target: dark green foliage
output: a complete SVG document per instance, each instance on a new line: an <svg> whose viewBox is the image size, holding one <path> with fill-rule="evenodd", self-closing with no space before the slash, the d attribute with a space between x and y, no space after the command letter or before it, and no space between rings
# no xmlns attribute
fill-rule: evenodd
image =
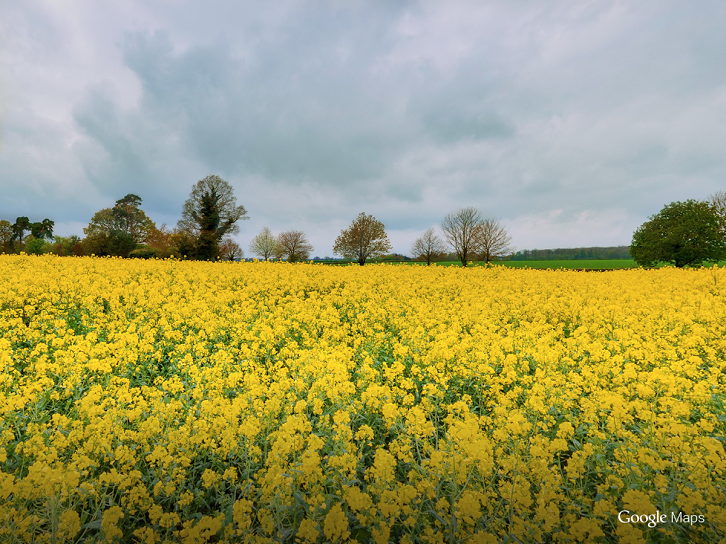
<svg viewBox="0 0 726 544"><path fill-rule="evenodd" d="M40 222L31 223L27 216L17 217L14 224L10 225L7 221L3 221L4 226L2 235L3 239L3 246L0 250L11 250L16 252L26 250L34 254L46 253L49 249L43 241L44 239L51 240L53 237L53 231L54 221L47 219L47 218ZM31 242L34 240L39 240L34 242L31 249L24 246L26 242ZM31 235L33 239L26 239L26 232ZM7 231L7 225L9 225L9 233ZM6 240L8 233L10 240Z"/></svg>
<svg viewBox="0 0 726 544"><path fill-rule="evenodd" d="M131 235L117 231L107 234L96 234L86 237L81 244L83 253L88 255L105 256L114 256L127 257L132 250L136 249L136 243Z"/></svg>
<svg viewBox="0 0 726 544"><path fill-rule="evenodd" d="M50 220L46 218L41 222L37 222L30 224L31 235L37 239L47 239L49 240L53 238L53 233L54 221Z"/></svg>
<svg viewBox="0 0 726 544"><path fill-rule="evenodd" d="M130 237L135 244L147 242L151 234L155 229L155 225L138 206L141 202L141 198L133 194L129 194L117 201L114 207L100 210L94 214L88 226L84 228L84 232L88 238ZM93 251L97 256L102 253L98 251ZM110 254L107 247L105 253Z"/></svg>
<svg viewBox="0 0 726 544"><path fill-rule="evenodd" d="M219 252L219 242L221 238L220 231L220 211L218 207L218 197L216 188L212 187L208 192L202 195L199 210L192 213L192 216L199 226L200 232L196 245L196 258L203 260L216 260Z"/></svg>
<svg viewBox="0 0 726 544"><path fill-rule="evenodd" d="M131 235L129 234L118 232L114 232L109 236L108 247L109 255L116 256L127 257L129 253L136 248L136 243Z"/></svg>
<svg viewBox="0 0 726 544"><path fill-rule="evenodd" d="M178 238L178 253L181 259L194 259L196 250L195 240L191 234L182 231Z"/></svg>
<svg viewBox="0 0 726 544"><path fill-rule="evenodd" d="M190 240L180 241L178 245L180 252L190 258L196 258L202 260L216 260L219 255L219 244L225 234L236 234L239 230L237 221L247 219L245 207L237 205L232 186L217 175L209 175L193 186L189 199L185 202L182 214L182 218L178 223L179 230L186 233L193 241L193 247Z"/></svg>
<svg viewBox="0 0 726 544"><path fill-rule="evenodd" d="M154 226L153 223L139 207L143 201L139 196L132 194L129 194L117 201L111 212L116 229L131 236L136 243L147 241L150 232Z"/></svg>
<svg viewBox="0 0 726 544"><path fill-rule="evenodd" d="M509 260L514 261L531 261L554 260L586 260L601 259L605 260L622 259L629 259L631 258L628 246L617 246L615 247L594 247L572 248L542 249L534 249L517 251ZM449 258L448 260L455 260L455 255Z"/></svg>
<svg viewBox="0 0 726 544"><path fill-rule="evenodd" d="M11 253L13 250L12 244L13 240L13 234L12 225L9 221L5 220L0 220L0 254L5 253Z"/></svg>
<svg viewBox="0 0 726 544"><path fill-rule="evenodd" d="M154 248L146 246L146 247L139 248L132 251L128 254L128 258L138 258L145 259L156 258L158 255L158 251Z"/></svg>
<svg viewBox="0 0 726 544"><path fill-rule="evenodd" d="M720 233L718 217L712 206L707 203L693 200L682 202L674 202L666 206L657 214L653 216L635 231L630 249L631 255L640 266L652 267L660 263L670 263L677 267L698 266L706 262L715 262L726 258L726 243Z"/></svg>
<svg viewBox="0 0 726 544"><path fill-rule="evenodd" d="M22 244L25 232L30 231L31 225L30 221L28 217L17 217L16 222L12 225L11 230L12 228L13 241L17 241Z"/></svg>

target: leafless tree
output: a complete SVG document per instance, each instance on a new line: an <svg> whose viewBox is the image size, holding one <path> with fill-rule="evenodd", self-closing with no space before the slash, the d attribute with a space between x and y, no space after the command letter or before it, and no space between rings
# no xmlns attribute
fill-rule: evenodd
<svg viewBox="0 0 726 544"><path fill-rule="evenodd" d="M219 246L219 255L222 260L226 260L231 261L240 259L245 255L242 249L236 242L229 238L224 238Z"/></svg>
<svg viewBox="0 0 726 544"><path fill-rule="evenodd" d="M272 233L268 227L264 227L261 232L252 239L249 248L250 253L261 256L266 260L275 255L277 247L277 238Z"/></svg>
<svg viewBox="0 0 726 544"><path fill-rule="evenodd" d="M726 191L721 190L709 196L708 201L714 209L718 215L719 219L720 230L725 239L726 237Z"/></svg>
<svg viewBox="0 0 726 544"><path fill-rule="evenodd" d="M276 256L280 258L285 258L290 262L294 262L307 260L313 250L313 246L308 241L304 232L292 230L280 234L277 238Z"/></svg>
<svg viewBox="0 0 726 544"><path fill-rule="evenodd" d="M386 255L391 252L392 247L386 234L384 225L372 216L361 212L349 228L342 230L335 242L334 253L341 255L345 258L355 260L363 267L367 259Z"/></svg>
<svg viewBox="0 0 726 544"><path fill-rule="evenodd" d="M511 239L506 230L497 219L486 219L481 222L478 231L478 250L482 260L488 263L494 258L502 257L511 254L514 248L510 245Z"/></svg>
<svg viewBox="0 0 726 544"><path fill-rule="evenodd" d="M425 231L423 235L414 242L411 249L412 255L415 259L424 261L429 265L434 261L440 259L446 252L447 248L445 243L437 235L434 228L432 227Z"/></svg>
<svg viewBox="0 0 726 544"><path fill-rule="evenodd" d="M483 219L479 210L474 207L466 207L447 214L444 219L441 226L445 238L449 245L451 246L464 267L466 267L469 260L475 257L479 250L479 238L480 230Z"/></svg>

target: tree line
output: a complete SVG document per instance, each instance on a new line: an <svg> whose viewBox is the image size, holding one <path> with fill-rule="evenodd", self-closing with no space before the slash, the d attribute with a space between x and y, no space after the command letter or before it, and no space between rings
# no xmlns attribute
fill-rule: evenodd
<svg viewBox="0 0 726 544"><path fill-rule="evenodd" d="M541 249L522 250L518 251L511 256L509 260L516 261L568 260L598 260L629 259L631 258L629 246L615 246L611 247L593 247L571 248Z"/></svg>
<svg viewBox="0 0 726 544"><path fill-rule="evenodd" d="M84 232L85 236L52 237L53 221L47 219L33 224L27 217L19 217L13 225L8 221L0 221L0 237L3 252L53 253L59 255L89 255L146 258L163 258L172 257L201 260L236 260L244 257L244 251L230 236L239 232L239 222L248 218L246 209L237 203L230 184L218 176L211 174L195 184L183 206L181 218L173 229L164 225L157 227L141 208L142 200L138 195L128 194L115 202L114 206L100 210L94 214ZM455 254L465 267L471 259L490 261L511 252L510 237L496 219L484 219L478 209L469 207L448 214L441 225L443 238L439 237L433 228L427 230L412 246L412 255L427 264ZM369 260L389 256L392 248L383 224L373 216L360 213L336 239L333 249L334 254L363 265ZM292 262L309 260L313 248L303 231L291 230L275 235L266 227L250 241L249 251L265 260L274 259Z"/></svg>
<svg viewBox="0 0 726 544"><path fill-rule="evenodd" d="M245 252L230 236L239 232L238 222L248 219L247 210L237 203L230 184L218 176L209 175L195 184L183 206L181 217L175 228L157 227L141 208L142 200L137 194L127 194L111 207L97 211L84 231L85 238L53 236L54 221L47 219L32 223L28 217L18 217L14 223L0 219L0 252L41 254L114 256L144 258L178 258L202 260L239 260ZM412 243L411 252L414 259L429 264L442 260L459 260L464 268L472 261L492 262L499 259L528 260L615 258L634 258L639 265L646 267L668 262L679 267L726 259L726 192L720 190L704 202L692 200L670 204L636 230L630 247L557 249L513 251L510 235L497 218L486 218L477 207L466 207L446 214L440 225L440 233L432 226ZM392 247L383 224L373 216L361 212L335 240L333 253L363 266L368 260L391 256ZM267 226L250 241L249 252L266 260L274 259L292 262L309 260L313 248L304 232L295 229L275 235Z"/></svg>

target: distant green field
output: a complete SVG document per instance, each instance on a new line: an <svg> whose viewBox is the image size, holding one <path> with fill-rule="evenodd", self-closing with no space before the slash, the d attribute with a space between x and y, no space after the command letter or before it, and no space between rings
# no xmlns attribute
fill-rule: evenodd
<svg viewBox="0 0 726 544"><path fill-rule="evenodd" d="M637 267L632 259L619 259L617 260L561 260L539 261L506 261L494 262L492 266L501 266L525 268L546 269L566 268L567 269L610 269L633 268ZM460 261L441 261L436 263L437 266L461 266ZM422 266L426 266L425 263L409 261L407 262L388 262L391 264L396 264ZM336 262L325 262L321 264L347 265L351 263L338 261ZM473 262L471 266L483 266L484 262ZM382 261L372 260L367 263L378 263Z"/></svg>
<svg viewBox="0 0 726 544"><path fill-rule="evenodd" d="M567 269L610 269L637 268L634 259L594 260L584 260L562 260L540 261L507 261L496 263L509 267L522 267L542 269L566 268Z"/></svg>
<svg viewBox="0 0 726 544"><path fill-rule="evenodd" d="M532 261L503 261L491 263L495 266L502 266L518 268L547 269L566 269L609 270L620 269L639 268L633 259L623 259L601 260L596 259L584 260L554 260ZM460 266L460 261L446 261L437 263L440 266ZM718 263L719 267L726 267L726 260ZM474 262L472 266L482 266L484 262ZM705 267L714 266L711 264L706 264Z"/></svg>
<svg viewBox="0 0 726 544"><path fill-rule="evenodd" d="M636 262L632 259L619 259L605 260L591 259L589 260L583 259L581 260L553 260L531 261L500 261L491 263L494 266L503 266L517 268L546 269L574 269L597 270L608 270L637 268ZM460 261L441 261L436 263L437 266L461 266ZM414 261L402 262L389 262L389 264L423 266L427 266L423 263ZM341 261L323 262L320 264L347 265L353 263ZM469 266L483 266L484 262L474 262ZM719 268L726 266L726 261L718 263ZM372 264L382 262L380 261L373 260L366 262Z"/></svg>
<svg viewBox="0 0 726 544"><path fill-rule="evenodd" d="M633 259L615 259L613 260L559 260L537 261L501 261L492 263L493 266L503 266L517 268L548 269L611 269L638 268ZM439 266L461 266L459 261L444 261L436 263ZM471 266L483 266L484 262L473 262ZM412 263L420 265L423 263Z"/></svg>

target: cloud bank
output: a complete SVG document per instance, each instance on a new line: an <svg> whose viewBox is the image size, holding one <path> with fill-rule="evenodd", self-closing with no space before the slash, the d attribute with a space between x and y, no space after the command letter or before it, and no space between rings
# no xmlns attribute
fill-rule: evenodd
<svg viewBox="0 0 726 544"><path fill-rule="evenodd" d="M407 253L414 238L458 207L475 205L508 227L518 248L628 245L633 229L670 201L701 198L726 186L726 65L723 2L705 2L696 11L679 2L642 3L375 2L338 4L331 2L208 2L82 2L61 6L48 0L5 6L0 31L0 217L12 220L19 215L55 218L59 234L78 233L94 213L130 192L142 196L146 213L158 223L174 224L193 183L213 172L231 183L250 216L237 238L244 247L264 225L276 232L293 228L307 232L318 256L330 255L335 237L362 210L385 222L397 252Z"/></svg>

